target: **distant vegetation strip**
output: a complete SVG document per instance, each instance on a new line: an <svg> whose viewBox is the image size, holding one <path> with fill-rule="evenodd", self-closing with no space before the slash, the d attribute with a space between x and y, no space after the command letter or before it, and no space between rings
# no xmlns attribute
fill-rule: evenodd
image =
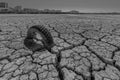
<svg viewBox="0 0 120 80"><path fill-rule="evenodd" d="M82 13L84 12L80 13L81 12L77 13L65 12L34 12L30 11L32 12L0 12L0 14L88 14L95 15L93 14L104 15L120 15L120 13Z"/></svg>
<svg viewBox="0 0 120 80"><path fill-rule="evenodd" d="M0 8L0 14L107 14L105 15L111 14L120 15L120 12L95 12L91 13L87 12L80 12L76 10L67 11L57 10L51 9L53 10L47 9L42 10L27 8L22 8L19 6L18 6L14 8Z"/></svg>
<svg viewBox="0 0 120 80"><path fill-rule="evenodd" d="M0 2L0 14L108 14L106 15L111 14L113 14L120 15L120 12L95 12L91 13L87 12L81 12L76 10L66 11L51 9L45 9L41 10L32 8L22 8L22 6L19 6L11 7L7 4L9 3L4 2Z"/></svg>

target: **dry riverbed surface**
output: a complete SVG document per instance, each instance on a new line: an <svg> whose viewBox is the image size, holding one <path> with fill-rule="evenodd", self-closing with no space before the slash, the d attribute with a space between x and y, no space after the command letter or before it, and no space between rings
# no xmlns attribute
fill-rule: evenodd
<svg viewBox="0 0 120 80"><path fill-rule="evenodd" d="M35 14L29 15L14 15L10 14L12 15L0 15L0 80L120 80L120 16L118 15L58 15L50 14L52 15L47 14L33 15ZM36 24L41 24L45 26L50 32L51 33L54 40L55 45L52 49L52 52L46 51L48 50L33 52L26 47L25 46L23 42L26 36L27 30L33 25L38 25Z"/></svg>

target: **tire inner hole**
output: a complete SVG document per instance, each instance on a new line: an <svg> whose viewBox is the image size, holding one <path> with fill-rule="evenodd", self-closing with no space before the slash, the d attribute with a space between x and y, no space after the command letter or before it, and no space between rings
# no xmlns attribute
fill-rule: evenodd
<svg viewBox="0 0 120 80"><path fill-rule="evenodd" d="M33 39L37 44L44 45L43 42L43 37L37 32L35 32L35 35Z"/></svg>

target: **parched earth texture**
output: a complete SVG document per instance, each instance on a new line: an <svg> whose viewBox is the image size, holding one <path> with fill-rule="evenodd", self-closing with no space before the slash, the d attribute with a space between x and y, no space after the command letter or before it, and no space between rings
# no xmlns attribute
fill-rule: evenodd
<svg viewBox="0 0 120 80"><path fill-rule="evenodd" d="M7 15L0 15L0 80L120 80L120 15L65 15L45 14L33 15L35 14L27 15L21 15L23 14L15 15L9 15L5 14ZM24 40L26 36L27 31L32 25L36 25L37 24L41 24L43 25L49 30L53 37L55 44L56 45L52 48L52 52L47 51L47 50L35 52L33 52L26 47L23 43Z"/></svg>

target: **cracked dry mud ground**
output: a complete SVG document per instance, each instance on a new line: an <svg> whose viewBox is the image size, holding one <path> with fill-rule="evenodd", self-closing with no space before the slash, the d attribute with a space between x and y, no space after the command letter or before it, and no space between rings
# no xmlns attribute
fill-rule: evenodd
<svg viewBox="0 0 120 80"><path fill-rule="evenodd" d="M0 80L120 80L120 15L116 16L88 15L77 15L79 16L73 15L45 15L39 14L41 15L10 15L0 16L0 70ZM52 48L52 52L47 51L47 50L40 52L34 52L34 53L25 47L23 43L24 38L26 37L26 33L29 27L30 27L37 24L42 24L48 29L49 29L54 39L54 41L56 45Z"/></svg>

